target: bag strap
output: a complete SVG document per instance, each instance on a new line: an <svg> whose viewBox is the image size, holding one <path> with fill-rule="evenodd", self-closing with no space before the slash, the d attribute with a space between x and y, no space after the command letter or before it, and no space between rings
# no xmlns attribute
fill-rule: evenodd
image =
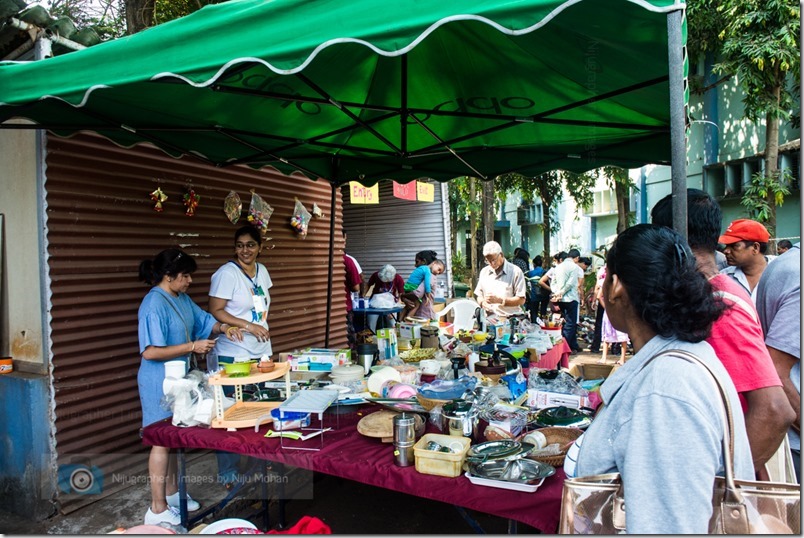
<svg viewBox="0 0 804 538"><path fill-rule="evenodd" d="M719 407L725 426L721 441L721 445L724 456L724 477L725 487L723 498L721 502L721 524L725 534L750 534L746 508L743 498L735 483L734 472L734 426L732 408L726 390L709 365L692 353L678 349L664 351L646 360L637 372L637 374L654 360L662 356L673 356L702 366L708 374L709 379L716 387L723 405ZM625 529L625 521L624 491L621 483L613 503L613 519L616 528ZM609 398L611 402L616 392Z"/></svg>
<svg viewBox="0 0 804 538"><path fill-rule="evenodd" d="M173 309L177 314L182 321L185 329L186 337L188 343L191 341L189 328L186 320L174 303L161 293L157 292L157 294L165 300Z"/></svg>
<svg viewBox="0 0 804 538"><path fill-rule="evenodd" d="M721 440L721 444L724 456L724 475L725 488L721 506L722 526L726 534L750 534L746 508L743 497L735 483L734 472L734 426L732 408L725 388L708 364L692 353L678 349L663 351L647 360L640 370L644 368L655 359L662 356L673 356L702 366L708 374L708 378L715 386L720 395L722 404L720 411L725 424L725 428Z"/></svg>

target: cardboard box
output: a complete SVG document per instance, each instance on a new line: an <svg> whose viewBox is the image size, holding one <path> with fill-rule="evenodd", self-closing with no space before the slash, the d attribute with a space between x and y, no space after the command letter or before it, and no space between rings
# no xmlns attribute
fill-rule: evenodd
<svg viewBox="0 0 804 538"><path fill-rule="evenodd" d="M527 392L527 407L539 409L550 407L563 406L576 409L589 406L589 402L587 397L571 394L543 391L529 388Z"/></svg>
<svg viewBox="0 0 804 538"><path fill-rule="evenodd" d="M398 343L396 333L394 329L379 329L376 333L376 337L379 353L379 357L381 360L385 359L389 359L397 356L399 352L398 349Z"/></svg>
<svg viewBox="0 0 804 538"><path fill-rule="evenodd" d="M421 324L404 322L398 324L399 330L399 336L403 338L412 339L421 339Z"/></svg>
<svg viewBox="0 0 804 538"><path fill-rule="evenodd" d="M291 371L322 371L327 372L331 371L334 366L341 366L349 363L351 358L351 349L344 349L309 348L297 354L288 354L288 361L291 365Z"/></svg>
<svg viewBox="0 0 804 538"><path fill-rule="evenodd" d="M574 363L568 370L569 375L576 379L582 378L587 380L604 378L608 378L620 365L612 364L586 363Z"/></svg>

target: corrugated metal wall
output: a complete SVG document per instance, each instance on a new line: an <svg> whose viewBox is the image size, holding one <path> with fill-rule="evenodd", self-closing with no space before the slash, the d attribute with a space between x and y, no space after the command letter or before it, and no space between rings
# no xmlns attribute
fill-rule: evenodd
<svg viewBox="0 0 804 538"><path fill-rule="evenodd" d="M167 247L179 246L197 258L198 266L188 293L205 309L211 274L233 254L233 231L244 224L252 189L274 207L268 241L260 259L270 272L274 285L269 320L275 353L325 344L329 238L332 190L329 183L245 168L218 169L189 159L174 159L149 146L125 150L95 135L82 135L69 139L48 137L46 180L49 271L52 282L52 358L58 456L61 464L87 454L105 473L104 493L119 489L112 475L143 464L144 449L138 435L141 417L136 378L139 362L136 312L149 287L138 281L138 264ZM346 346L341 196L336 191L336 226L329 347ZM311 210L315 202L325 215L312 220L306 239L298 239L287 223L294 206L296 196ZM234 189L243 200L243 217L233 226L222 212L223 198ZM186 217L181 195L189 181L201 199L196 216ZM149 194L159 185L169 197L162 213L155 212ZM61 496L65 513L92 500L85 496Z"/></svg>
<svg viewBox="0 0 804 538"><path fill-rule="evenodd" d="M416 253L422 250L435 250L439 258L450 264L447 241L449 222L444 220L440 183L435 183L434 203L403 200L393 196L393 183L389 179L379 182L379 204L350 204L348 184L342 188L344 224L347 234L347 253L355 257L361 265L365 281L386 263L393 265L405 280L414 268L414 258ZM447 283L446 275L439 278Z"/></svg>

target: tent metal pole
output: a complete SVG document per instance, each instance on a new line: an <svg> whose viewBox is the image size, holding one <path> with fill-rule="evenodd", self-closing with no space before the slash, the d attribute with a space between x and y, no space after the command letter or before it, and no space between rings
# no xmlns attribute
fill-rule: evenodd
<svg viewBox="0 0 804 538"><path fill-rule="evenodd" d="M329 349L330 325L331 318L332 296L333 274L334 248L335 211L336 197L336 189L335 176L330 180L331 190L330 221L329 238L328 267L327 299L326 304L325 331L325 338L324 347Z"/></svg>
<svg viewBox="0 0 804 538"><path fill-rule="evenodd" d="M673 227L682 237L687 238L687 190L686 171L685 94L683 68L684 64L684 45L682 39L682 32L683 10L678 10L668 13L667 23L668 37L668 58L671 147L671 169Z"/></svg>

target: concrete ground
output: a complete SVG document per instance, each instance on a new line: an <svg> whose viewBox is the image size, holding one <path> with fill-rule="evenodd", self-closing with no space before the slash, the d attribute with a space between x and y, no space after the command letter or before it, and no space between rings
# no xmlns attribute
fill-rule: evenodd
<svg viewBox="0 0 804 538"><path fill-rule="evenodd" d="M453 506L347 480L300 470L296 481L298 485L294 498L286 503L286 524L291 525L305 515L318 517L328 524L336 534L472 534L476 531ZM0 507L0 533L11 535L50 534L102 534L142 524L142 519L149 505L149 493L143 485L134 485L66 515L58 515L41 522L33 522L24 517L6 512ZM255 516L257 492L245 495L251 499L232 502L220 512L206 517L205 523L229 517L247 518L259 526L261 520ZM216 463L213 452L201 452L188 463L188 475L215 477ZM211 506L227 494L223 486L211 481L202 491L190 484L190 492L206 506ZM508 520L476 512L469 513L488 534L504 534L508 532ZM601 355L584 351L571 357L571 364L597 363ZM519 523L516 531L522 534L539 533L533 528ZM271 524L275 529L279 508L274 504L271 509ZM606 364L613 364L618 357L610 357Z"/></svg>

